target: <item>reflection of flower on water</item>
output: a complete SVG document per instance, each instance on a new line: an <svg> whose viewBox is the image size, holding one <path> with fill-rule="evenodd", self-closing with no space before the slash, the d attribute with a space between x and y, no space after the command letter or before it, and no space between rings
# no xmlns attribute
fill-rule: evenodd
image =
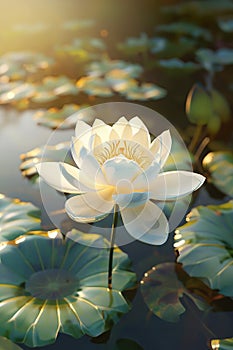
<svg viewBox="0 0 233 350"><path fill-rule="evenodd" d="M119 207L124 225L129 234L135 238L150 244L162 244L166 241L169 231L168 222L162 210L152 200L162 201L167 200L173 200L189 194L200 187L204 181L204 176L192 172L182 171L173 171L160 173L170 153L172 141L169 130L165 131L152 142L148 130L142 121L136 116L128 122L123 116L111 127L100 120L96 119L92 127L80 120L76 126L76 135L72 142L71 149L74 160L78 168L72 166L65 163L48 162L40 163L37 168L41 177L51 186L60 191L80 195L73 196L66 201L66 211L73 220L80 222L93 222L103 219L112 211L116 203Z"/></svg>
<svg viewBox="0 0 233 350"><path fill-rule="evenodd" d="M233 265L233 238L232 234L233 226L233 201L219 205L200 206L193 209L187 217L187 223L176 230L175 241L175 246L179 252L178 262L182 263L185 270L191 276L203 278L207 281L212 289L217 289L220 293L233 298L233 287L232 283Z"/></svg>
<svg viewBox="0 0 233 350"><path fill-rule="evenodd" d="M113 288L111 292L107 288L107 262L108 256L107 249L92 248L69 239L64 240L55 236L60 232L56 230L48 233L51 238L43 236L22 236L13 241L1 243L0 286L0 334L8 337L15 342L23 342L29 346L42 346L54 342L59 332L68 334L78 338L84 334L97 337L118 320L121 314L129 311L129 305L123 297L121 291L135 284L135 274L130 272L128 257L121 251L116 248L113 264ZM100 236L83 234L79 232L75 232L76 237L79 242L85 241L87 245L91 245L94 240L101 240L101 245L107 245Z"/></svg>

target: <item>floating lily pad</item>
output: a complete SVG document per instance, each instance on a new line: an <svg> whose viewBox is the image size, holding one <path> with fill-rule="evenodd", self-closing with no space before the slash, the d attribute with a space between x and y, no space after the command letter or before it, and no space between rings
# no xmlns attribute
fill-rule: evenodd
<svg viewBox="0 0 233 350"><path fill-rule="evenodd" d="M126 94L126 96L128 92L132 90L137 89L138 85L138 84L137 80L130 78L120 78L120 75L115 74L115 71L114 74L107 74L106 76L106 80L114 91L119 92L117 93Z"/></svg>
<svg viewBox="0 0 233 350"><path fill-rule="evenodd" d="M123 92L124 96L129 100L137 100L142 101L151 100L149 99L155 100L160 99L166 96L167 93L166 90L152 83L143 83L139 86L134 86L131 88Z"/></svg>
<svg viewBox="0 0 233 350"><path fill-rule="evenodd" d="M211 346L212 350L233 350L233 338L227 338L225 339L215 339L211 340Z"/></svg>
<svg viewBox="0 0 233 350"><path fill-rule="evenodd" d="M162 25L160 25L155 29L158 31L168 33L173 33L181 35L187 35L191 36L195 38L202 38L209 41L212 39L212 35L211 35L210 31L197 25L193 23L187 22L175 22L173 23L166 24Z"/></svg>
<svg viewBox="0 0 233 350"><path fill-rule="evenodd" d="M78 80L77 85L79 89L89 95L103 97L109 97L113 95L113 92L109 84L106 80L102 78L96 77L86 76L88 77L83 77Z"/></svg>
<svg viewBox="0 0 233 350"><path fill-rule="evenodd" d="M133 64L125 61L120 60L116 60L104 59L106 60L93 62L87 66L86 71L89 76L93 76L100 77L105 75L106 74L113 76L111 75L118 75L122 78L137 78L141 75L143 71L143 67L141 65L137 64Z"/></svg>
<svg viewBox="0 0 233 350"><path fill-rule="evenodd" d="M6 197L2 194L0 194L0 242L12 240L19 236L24 234L29 231L36 230L41 230L40 210L31 203L23 202L17 199L11 199Z"/></svg>
<svg viewBox="0 0 233 350"><path fill-rule="evenodd" d="M98 59L106 49L106 47L105 43L102 39L98 38L87 38L83 39L79 38L75 38L72 42L71 44L67 44L59 47L56 49L57 53L64 55L68 55L68 56L72 57L79 62L85 62L91 60Z"/></svg>
<svg viewBox="0 0 233 350"><path fill-rule="evenodd" d="M144 274L144 276L141 282L141 291L145 302L151 311L157 316L162 319L166 321L173 322L178 322L181 315L185 312L185 308L182 303L182 299L184 295L188 296L201 310L205 309L206 304L192 294L189 290L185 288L183 284L178 278L175 270L177 266L173 263L164 263L156 266Z"/></svg>
<svg viewBox="0 0 233 350"><path fill-rule="evenodd" d="M185 62L177 58L170 58L172 59L167 59L159 60L158 63L159 66L170 70L176 70L181 71L179 70L190 71L194 71L200 69L200 67L199 65L192 62Z"/></svg>
<svg viewBox="0 0 233 350"><path fill-rule="evenodd" d="M203 160L203 166L211 176L207 180L215 185L220 191L229 196L233 197L233 156L232 152L222 151L217 152L211 152L207 154Z"/></svg>
<svg viewBox="0 0 233 350"><path fill-rule="evenodd" d="M155 54L160 52L164 50L165 49L168 42L168 39L161 37L155 37L150 39L150 52Z"/></svg>
<svg viewBox="0 0 233 350"><path fill-rule="evenodd" d="M176 230L175 241L175 246L179 253L178 262L182 263L185 270L190 276L201 278L207 282L212 289L217 289L223 295L233 297L233 286L231 282L231 277L233 273L233 261L232 257L233 245L233 238L232 234L233 226L233 201L228 202L220 205L204 206L200 206L193 209L187 216L187 223Z"/></svg>
<svg viewBox="0 0 233 350"><path fill-rule="evenodd" d="M135 55L139 53L147 52L149 50L150 46L150 40L146 33L141 33L139 37L129 37L124 41L126 42L119 43L117 46L120 51L122 51L127 54L131 55Z"/></svg>
<svg viewBox="0 0 233 350"><path fill-rule="evenodd" d="M53 129L57 128L64 129L68 129L73 128L76 124L77 120L77 116L74 113L84 108L88 107L88 105L79 105L81 106L74 104L69 104L65 105L60 109L54 107L47 110L41 110L35 113L34 118L40 126L41 125L46 126Z"/></svg>
<svg viewBox="0 0 233 350"><path fill-rule="evenodd" d="M34 95L35 91L35 88L33 84L25 83L22 81L17 81L19 82L15 82L3 83L0 88L0 104L4 104L13 103L21 100L30 98Z"/></svg>
<svg viewBox="0 0 233 350"><path fill-rule="evenodd" d="M178 58L183 56L194 51L197 45L197 43L195 39L186 37L180 37L175 40L171 40L167 39L166 40L163 45L163 50L161 47L161 50L156 53L154 50L153 41L153 37L151 40L151 48L150 52L155 54L162 59L175 58L173 57ZM177 47L179 47L179 50L177 50Z"/></svg>
<svg viewBox="0 0 233 350"><path fill-rule="evenodd" d="M34 96L30 99L34 102L40 103L52 101L59 97L59 96L76 95L79 93L79 89L76 85L75 81L65 76L60 76L56 77L52 76L49 76L44 78L41 85L36 85L36 90Z"/></svg>
<svg viewBox="0 0 233 350"><path fill-rule="evenodd" d="M218 20L218 24L221 30L225 32L229 33L233 32L233 18L219 18Z"/></svg>
<svg viewBox="0 0 233 350"><path fill-rule="evenodd" d="M85 334L95 337L101 334L113 326L119 319L121 315L129 311L130 307L128 303L120 292L129 287L135 286L136 278L135 274L130 271L130 262L126 254L119 250L113 260L113 288L111 292L107 287L108 265L109 250L90 247L75 242L69 239L52 238L36 236L24 236L18 244L6 244L1 247L0 280L0 305L1 309L0 320L1 324L0 335L7 335L13 341L21 342L31 347L47 345L55 341L59 332L78 338ZM89 240L93 243L93 236L76 231L76 234L86 241ZM94 239L103 239L99 236L95 235Z"/></svg>
<svg viewBox="0 0 233 350"><path fill-rule="evenodd" d="M222 69L217 67L220 66L229 65L233 64L233 49L229 48L222 48L215 51L208 49L202 48L204 49L201 49L197 50L196 54L198 61L202 64L204 68L208 70L212 70L216 69L217 70Z"/></svg>
<svg viewBox="0 0 233 350"><path fill-rule="evenodd" d="M15 344L10 340L4 337L0 337L0 350L22 350L22 348Z"/></svg>
<svg viewBox="0 0 233 350"><path fill-rule="evenodd" d="M44 55L40 53L27 51L20 51L16 52L10 52L5 54L0 57L0 76L7 76L11 80L20 80L26 78L30 74L32 74L42 70L46 69L54 63L53 58Z"/></svg>
<svg viewBox="0 0 233 350"><path fill-rule="evenodd" d="M217 0L213 0L209 1L191 1L182 3L172 6L163 6L162 11L168 14L177 15L183 15L183 16L192 14L192 16L211 16L218 15L222 13L226 13L229 11L233 10L233 6L232 1L228 0L223 0L220 2Z"/></svg>
<svg viewBox="0 0 233 350"><path fill-rule="evenodd" d="M57 161L66 160L67 163L73 164L70 153L69 154L70 148L70 142L65 142L52 146L50 145L45 147L44 145L36 148L30 151L25 154L21 154L20 158L21 158L22 162L20 166L21 171L23 176L28 177L33 183L37 182L38 178L38 174L35 165L43 161Z"/></svg>

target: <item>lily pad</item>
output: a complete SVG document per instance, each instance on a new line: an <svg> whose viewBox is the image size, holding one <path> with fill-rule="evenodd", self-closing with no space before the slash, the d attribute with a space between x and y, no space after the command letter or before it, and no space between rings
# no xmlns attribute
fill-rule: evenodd
<svg viewBox="0 0 233 350"><path fill-rule="evenodd" d="M141 75L143 71L143 67L142 66L138 64L134 64L121 60L114 60L106 59L102 61L96 61L91 63L87 66L86 71L89 76L94 76L99 77L104 76L107 74L111 76L116 76L117 75L121 78L137 78Z"/></svg>
<svg viewBox="0 0 233 350"><path fill-rule="evenodd" d="M64 143L59 143L55 145L51 145L45 146L38 147L24 154L21 154L20 159L21 157L22 162L20 166L21 171L23 176L27 177L34 183L36 183L38 179L38 174L35 165L43 161L60 161L66 159L67 163L73 164L71 156L69 152L70 150L70 142L62 142Z"/></svg>
<svg viewBox="0 0 233 350"><path fill-rule="evenodd" d="M79 89L89 95L94 96L105 97L109 97L113 95L112 89L111 89L110 85L105 79L98 77L86 76L88 77L83 77L78 80L77 85Z"/></svg>
<svg viewBox="0 0 233 350"><path fill-rule="evenodd" d="M170 58L172 59L167 59L159 60L158 63L159 66L170 70L176 70L181 71L179 70L190 71L194 71L200 69L200 67L199 65L192 62L185 62L177 58Z"/></svg>
<svg viewBox="0 0 233 350"><path fill-rule="evenodd" d="M81 110L83 108L85 108L89 106L87 105L66 104L68 105L64 105L61 109L54 107L47 110L40 110L35 113L34 118L39 125L42 125L53 129L57 128L62 129L68 129L72 128L76 125L77 119L76 115L74 113Z"/></svg>
<svg viewBox="0 0 233 350"><path fill-rule="evenodd" d="M150 40L146 33L141 33L139 37L129 37L124 41L126 42L119 43L117 46L119 50L129 55L134 55L148 51L150 47Z"/></svg>
<svg viewBox="0 0 233 350"><path fill-rule="evenodd" d="M186 16L184 15L190 16L191 13L192 15L193 16L211 16L218 15L222 13L228 13L228 12L233 10L233 6L232 1L228 0L223 0L220 2L217 0L206 1L202 1L198 0L200 1L191 1L182 3L172 6L164 6L162 9L163 12L169 14Z"/></svg>
<svg viewBox="0 0 233 350"><path fill-rule="evenodd" d="M158 26L155 30L166 33L172 33L182 35L188 35L195 38L202 38L208 41L210 41L212 38L210 31L197 25L193 23L187 22L173 22L175 23L171 23Z"/></svg>
<svg viewBox="0 0 233 350"><path fill-rule="evenodd" d="M143 83L139 86L133 86L129 89L125 91L123 91L123 95L129 100L137 100L142 101L151 100L149 99L155 100L160 99L166 96L167 93L166 90L152 83Z"/></svg>
<svg viewBox="0 0 233 350"><path fill-rule="evenodd" d="M59 77L52 76L48 76L43 79L43 80L41 85L36 85L36 90L34 95L31 99L33 102L40 103L52 101L59 97L59 96L76 95L79 93L79 89L76 85L75 81L65 76L57 76Z"/></svg>
<svg viewBox="0 0 233 350"><path fill-rule="evenodd" d="M176 58L181 57L185 55L194 51L197 45L197 43L195 39L186 37L180 37L175 40L171 40L167 39L166 40L160 43L160 50L156 50L157 45L158 43L156 39L156 37L151 39L151 45L150 52L155 54L162 59L172 58ZM177 50L177 47L179 47L179 50Z"/></svg>
<svg viewBox="0 0 233 350"><path fill-rule="evenodd" d="M229 33L233 32L233 18L219 18L218 20L218 24L221 30L227 33Z"/></svg>
<svg viewBox="0 0 233 350"><path fill-rule="evenodd" d="M0 194L0 242L2 242L15 239L17 237L24 234L29 231L36 230L41 230L40 210L32 204L27 202L22 202L18 199L13 199L6 197L2 194Z"/></svg>
<svg viewBox="0 0 233 350"><path fill-rule="evenodd" d="M83 39L79 38L75 38L72 42L71 44L67 44L59 47L58 46L56 50L58 54L67 55L74 58L76 61L80 62L84 62L96 59L99 59L102 55L106 48L105 42L102 39L98 38L87 38Z"/></svg>
<svg viewBox="0 0 233 350"><path fill-rule="evenodd" d="M203 160L203 166L206 171L211 175L208 177L208 181L214 184L220 191L229 196L233 197L233 156L232 152L224 151L220 151L216 152L211 152L207 154Z"/></svg>
<svg viewBox="0 0 233 350"><path fill-rule="evenodd" d="M24 236L18 244L6 244L1 247L0 292L0 302L1 310L0 319L1 325L0 334L4 336L7 334L12 341L22 342L31 347L42 346L53 343L56 339L59 332L78 338L85 334L96 337L112 327L119 319L121 315L129 311L130 307L120 291L135 285L136 277L130 270L130 262L126 254L118 249L113 261L113 290L108 290L107 285L109 250L90 247L77 243L70 239L52 238L36 236ZM101 236L85 234L77 231L76 234L86 241L101 240Z"/></svg>
<svg viewBox="0 0 233 350"><path fill-rule="evenodd" d="M121 94L126 94L133 89L137 88L138 84L137 80L130 78L126 77L122 77L121 79L121 74L118 75L116 71L110 73L106 75L106 81L108 82L112 89L113 90Z"/></svg>
<svg viewBox="0 0 233 350"><path fill-rule="evenodd" d="M168 39L161 37L155 37L150 39L150 52L154 54L158 53L164 50L165 49L168 42Z"/></svg>
<svg viewBox="0 0 233 350"><path fill-rule="evenodd" d="M215 339L211 340L211 346L212 350L233 350L233 338L227 338L225 339Z"/></svg>
<svg viewBox="0 0 233 350"><path fill-rule="evenodd" d="M173 263L164 263L156 266L144 274L144 276L141 282L141 291L145 302L151 311L157 316L162 319L166 321L173 322L178 322L181 315L185 312L185 308L182 303L182 299L184 295L188 296L197 306L201 310L205 309L206 304L199 299L188 290L184 286L182 282L178 278L176 272L176 265Z"/></svg>
<svg viewBox="0 0 233 350"><path fill-rule="evenodd" d="M233 201L228 202L220 205L204 206L199 206L193 209L187 216L187 223L176 230L175 241L175 247L179 253L178 262L182 263L185 270L190 276L201 278L205 280L212 289L216 289L223 295L233 297L233 287L231 281L231 277L233 273L233 238L232 234L233 226Z"/></svg>
<svg viewBox="0 0 233 350"><path fill-rule="evenodd" d="M222 48L215 51L214 51L210 49L202 48L196 51L197 60L202 64L202 65L205 69L210 70L219 70L218 66L230 65L233 64L233 49L229 48Z"/></svg>
<svg viewBox="0 0 233 350"><path fill-rule="evenodd" d="M21 100L30 98L34 95L35 91L35 89L34 85L29 83L25 83L22 81L17 81L19 82L15 82L3 83L0 88L0 104L7 104L16 102Z"/></svg>
<svg viewBox="0 0 233 350"><path fill-rule="evenodd" d="M0 337L0 350L22 350L22 348L15 344L10 340L4 337Z"/></svg>
<svg viewBox="0 0 233 350"><path fill-rule="evenodd" d="M5 54L0 57L0 76L7 76L11 80L20 80L26 78L30 74L36 73L39 71L46 69L54 63L54 59L37 52L25 51L19 51L17 52L10 52Z"/></svg>

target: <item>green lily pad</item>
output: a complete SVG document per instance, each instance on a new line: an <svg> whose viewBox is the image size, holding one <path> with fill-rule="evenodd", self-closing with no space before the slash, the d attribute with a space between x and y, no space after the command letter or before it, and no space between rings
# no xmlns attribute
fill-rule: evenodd
<svg viewBox="0 0 233 350"><path fill-rule="evenodd" d="M158 26L155 30L166 33L173 33L181 35L187 35L191 36L195 38L202 38L208 41L210 41L212 38L210 31L197 25L193 23L187 22L173 22L175 23L171 23Z"/></svg>
<svg viewBox="0 0 233 350"><path fill-rule="evenodd" d="M78 80L77 85L79 89L89 95L94 96L105 97L109 97L113 95L112 89L111 89L110 85L105 79L98 77L86 76L88 77L83 77Z"/></svg>
<svg viewBox="0 0 233 350"><path fill-rule="evenodd" d="M141 33L139 37L129 37L124 41L126 42L119 43L117 46L119 50L129 55L135 55L139 53L147 52L149 50L150 46L150 40L146 33Z"/></svg>
<svg viewBox="0 0 233 350"><path fill-rule="evenodd" d="M211 346L212 350L233 350L233 338L227 338L225 339L215 339L211 340Z"/></svg>
<svg viewBox="0 0 233 350"><path fill-rule="evenodd" d="M17 199L11 199L0 193L0 242L2 242L15 239L17 237L24 234L29 231L36 230L41 230L40 210L31 203L23 202Z"/></svg>
<svg viewBox="0 0 233 350"><path fill-rule="evenodd" d="M137 100L142 101L151 100L155 100L160 99L166 96L167 93L166 90L152 83L143 83L139 86L132 86L132 88L126 90L121 93L129 100Z"/></svg>
<svg viewBox="0 0 233 350"><path fill-rule="evenodd" d="M93 76L98 77L104 76L107 74L111 76L117 76L117 75L121 78L139 78L143 71L143 67L142 66L138 64L134 64L121 60L116 60L104 59L106 60L93 62L87 66L86 71L89 76Z"/></svg>
<svg viewBox="0 0 233 350"><path fill-rule="evenodd" d="M65 105L60 109L54 107L47 110L40 110L35 113L34 118L39 125L42 125L53 129L57 128L62 129L68 129L72 128L76 125L77 119L77 115L76 117L75 112L79 111L83 108L89 107L86 105L66 104L68 105Z"/></svg>
<svg viewBox="0 0 233 350"><path fill-rule="evenodd" d="M151 39L151 41L150 52L156 54L156 56L162 59L175 58L173 57L178 58L183 56L194 51L197 45L197 43L195 39L186 37L180 37L175 40L163 39L165 40L159 42L157 41L157 37ZM160 49L158 51L157 48L158 45L160 45ZM179 50L177 50L177 47L179 47Z"/></svg>
<svg viewBox="0 0 233 350"><path fill-rule="evenodd" d="M233 32L233 18L219 18L218 20L218 24L221 30L227 33L229 33Z"/></svg>
<svg viewBox="0 0 233 350"><path fill-rule="evenodd" d="M217 0L213 0L209 1L191 1L182 3L172 6L164 6L162 9L163 12L168 14L175 15L181 15L183 16L192 14L192 16L211 16L218 15L222 13L226 13L233 10L233 6L232 1L228 0L223 0L220 2Z"/></svg>
<svg viewBox="0 0 233 350"><path fill-rule="evenodd" d="M152 268L152 269L145 273L143 278L141 281L141 291L145 302L151 311L157 316L162 319L166 321L173 322L178 322L181 315L185 312L185 308L182 303L182 299L184 295L188 296L197 306L198 308L202 310L206 308L206 304L192 294L189 290L185 288L183 284L178 278L175 270L177 266L173 263L162 263Z"/></svg>
<svg viewBox="0 0 233 350"><path fill-rule="evenodd" d="M219 69L221 68L215 68L219 66L229 65L233 64L233 49L229 48L222 48L215 51L214 51L210 49L203 48L198 50L197 50L196 54L197 58L198 61L202 64L205 69L210 70Z"/></svg>
<svg viewBox="0 0 233 350"><path fill-rule="evenodd" d="M15 344L10 340L4 337L0 337L0 350L22 350L22 348Z"/></svg>
<svg viewBox="0 0 233 350"><path fill-rule="evenodd" d="M36 183L39 177L36 169L35 165L43 161L57 161L66 160L66 163L73 164L71 156L69 152L70 150L70 142L62 142L64 143L59 143L55 145L51 145L38 147L20 156L22 162L20 168L22 175L30 179L34 183Z"/></svg>
<svg viewBox="0 0 233 350"><path fill-rule="evenodd" d="M168 39L161 37L155 37L150 39L150 52L154 54L158 53L164 50L165 49L168 42Z"/></svg>
<svg viewBox="0 0 233 350"><path fill-rule="evenodd" d="M223 295L233 297L233 287L231 281L231 277L233 273L233 238L232 234L233 226L233 201L228 202L220 205L204 206L199 206L193 209L187 216L187 223L176 230L175 241L175 247L179 252L178 262L182 263L185 270L190 276L201 278L205 280L212 289L217 289Z"/></svg>
<svg viewBox="0 0 233 350"><path fill-rule="evenodd" d="M0 104L7 104L16 102L21 100L30 98L34 95L35 91L35 89L34 85L29 83L25 83L22 81L17 81L19 82L15 82L3 83L0 88Z"/></svg>
<svg viewBox="0 0 233 350"><path fill-rule="evenodd" d="M106 50L106 46L104 41L102 39L98 38L87 38L83 39L79 38L75 38L72 42L71 44L67 44L59 47L58 46L56 50L58 54L63 55L67 55L73 58L77 61L80 62L84 62L97 59L102 56L103 52Z"/></svg>
<svg viewBox="0 0 233 350"><path fill-rule="evenodd" d="M42 346L53 343L56 339L59 332L78 338L85 334L94 337L98 336L113 326L119 319L121 315L129 311L130 307L121 292L127 288L135 286L136 276L130 269L130 262L126 254L119 249L113 260L113 290L107 289L108 272L108 260L109 250L96 248L77 243L70 239L54 238L36 236L24 236L18 244L6 244L1 248L0 279L0 305L1 309L0 320L1 324L0 335L8 335L11 340L24 343L29 347ZM76 235L82 240L89 241L91 246L93 239L103 240L102 236L86 234L76 231ZM102 246L109 247L108 242L104 241Z"/></svg>
<svg viewBox="0 0 233 350"><path fill-rule="evenodd" d="M185 62L177 58L170 58L172 59L167 59L159 60L158 63L159 66L170 70L176 70L181 71L179 70L190 71L188 72L193 71L200 69L200 67L199 65L192 62Z"/></svg>
<svg viewBox="0 0 233 350"><path fill-rule="evenodd" d="M59 97L59 96L76 95L79 93L79 89L76 85L75 81L65 76L60 76L56 77L52 76L48 76L43 79L42 84L38 85L36 85L36 90L34 96L30 99L34 102L38 103L42 103L52 101Z"/></svg>
<svg viewBox="0 0 233 350"><path fill-rule="evenodd" d="M220 151L216 152L211 152L207 154L203 160L203 166L206 171L211 175L208 177L208 181L214 184L220 191L229 196L233 197L233 156L232 152L224 151Z"/></svg>
<svg viewBox="0 0 233 350"><path fill-rule="evenodd" d="M133 90L138 87L138 83L136 79L124 77L120 78L121 74L118 74L117 71L112 71L110 75L110 73L106 75L106 80L114 91L119 93L122 94L126 94L126 96L129 91Z"/></svg>
<svg viewBox="0 0 233 350"><path fill-rule="evenodd" d="M26 78L30 74L36 73L39 71L44 70L54 64L54 59L37 52L25 51L19 51L17 52L10 52L5 54L0 57L0 76L7 76L11 80L21 80Z"/></svg>

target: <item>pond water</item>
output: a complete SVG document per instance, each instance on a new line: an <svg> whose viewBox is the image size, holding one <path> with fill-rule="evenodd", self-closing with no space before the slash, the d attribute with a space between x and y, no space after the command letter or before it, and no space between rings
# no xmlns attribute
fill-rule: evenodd
<svg viewBox="0 0 233 350"><path fill-rule="evenodd" d="M54 0L48 4L44 1L28 6L27 1L21 1L18 14L5 4L5 10L9 17L7 28L3 37L5 47L1 49L2 55L9 51L37 50L56 59L56 66L42 73L32 69L21 79L37 85L45 76L67 75L71 80L86 74L84 67L87 63L81 61L77 47L73 50L68 59L65 55L66 49L57 57L53 49L66 44L74 36L80 37L86 26L73 32L60 29L56 32L55 27L68 20L94 19L97 25L89 30L88 36L106 39L108 51L89 60L103 62L108 54L113 59L120 59L147 67L140 78L140 85L145 81L160 85L168 91L167 97L156 100L152 99L128 99L129 95L118 93L108 97L98 94L81 91L78 99L75 94L59 95L53 100L34 100L32 95L4 103L0 110L0 192L9 197L32 203L42 210L42 228L49 230L59 226L71 227L72 223L64 212L54 216L51 221L46 212L61 209L62 195L47 187L41 189L38 184L23 176L20 170L21 161L20 157L33 149L47 144L53 134L52 144L69 141L74 129L64 130L56 130L55 135L46 125L37 125L34 115L36 109L54 107L60 108L67 103L73 103L94 105L107 102L134 102L163 114L180 132L185 142L194 131L190 126L184 110L186 96L191 87L196 81L205 80L207 73L201 70L186 72L176 71L170 72L154 66L152 61L159 58L145 55L144 49L128 56L123 52L117 50L116 43L122 42L129 37L139 36L141 32L153 37L156 24L161 22L158 12L162 6L176 4L176 1L166 1L155 4L149 1L137 5L129 0L125 3L101 0L99 4L88 1L80 4L75 1L67 1L66 6L62 1ZM110 331L96 338L85 335L79 339L63 334L59 334L55 343L44 347L36 347L36 349L71 349L94 350L99 349L138 350L166 350L170 349L193 350L210 350L210 339L229 338L233 337L233 301L230 295L223 299L221 305L213 310L210 305L201 311L196 301L187 294L182 298L182 304L186 310L177 322L169 322L151 312L145 302L141 285L138 283L138 287L130 294L131 310L122 316ZM176 262L173 234L170 234L168 241L161 246L152 246L135 240L120 247L129 257L139 283L144 277L145 273L158 264L172 263ZM233 196L219 192L216 187L209 191L210 184L202 187L198 194L191 203L191 208L200 205L217 205L229 201ZM23 24L35 29L35 23L42 22L53 27L50 37L47 30L38 31L37 41L26 27L15 33L11 29L14 24ZM233 139L232 128L232 120L213 137L217 145L225 141L229 150ZM228 98L232 91L224 87L229 85L228 65L216 81L216 85ZM160 131L152 116L140 115L147 125L152 134L158 135ZM198 23L206 29L212 30L214 14L201 18ZM163 296L168 304L173 299L176 292L182 294L182 289L174 292L165 276L164 291L171 289L171 296ZM225 37L219 35L215 48L229 44L228 32ZM127 343L119 345L119 339L129 339L138 344ZM113 123L112 118L102 117L106 123ZM18 81L17 72L8 81ZM179 35L168 34L171 40L176 40ZM204 45L203 41L196 45L196 50ZM191 57L189 52L183 58L187 61ZM25 350L30 348L22 344L18 344ZM152 278L151 289L156 288ZM0 71L1 84L5 83ZM40 16L45 13L45 17L40 22ZM210 39L206 46L210 45L214 39ZM195 21L190 14L187 19ZM47 208L43 200L48 199ZM3 21L2 26L7 23L1 15ZM48 88L44 94L51 94ZM72 62L72 54L77 60ZM179 225L186 223L184 218ZM232 258L232 247L228 247L231 252ZM169 21L169 15L164 21ZM104 225L110 225L107 220ZM126 5L126 11L122 10Z"/></svg>

